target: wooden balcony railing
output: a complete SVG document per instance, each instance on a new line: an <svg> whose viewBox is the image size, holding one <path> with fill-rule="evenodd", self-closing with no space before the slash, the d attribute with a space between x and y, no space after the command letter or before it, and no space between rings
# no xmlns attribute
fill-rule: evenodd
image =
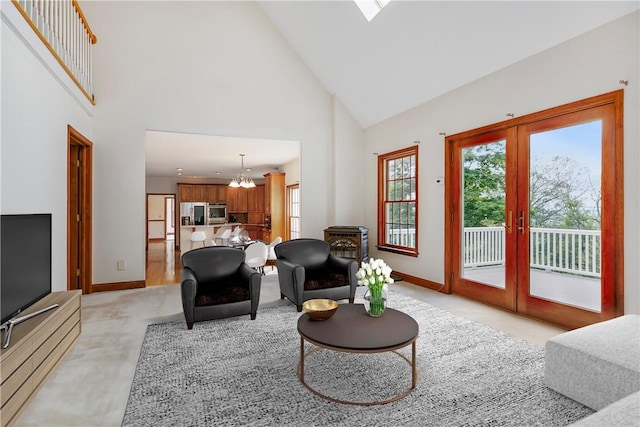
<svg viewBox="0 0 640 427"><path fill-rule="evenodd" d="M97 38L91 30L79 5L76 0L12 0L12 2L46 46L51 53L90 102L94 104L92 73L92 45L96 43Z"/></svg>

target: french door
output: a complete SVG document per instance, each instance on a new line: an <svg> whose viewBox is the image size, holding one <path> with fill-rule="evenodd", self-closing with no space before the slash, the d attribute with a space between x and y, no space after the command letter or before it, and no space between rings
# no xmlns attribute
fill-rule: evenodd
<svg viewBox="0 0 640 427"><path fill-rule="evenodd" d="M487 303L572 328L614 317L623 313L622 236L622 90L447 138L447 237L447 271L449 290Z"/></svg>

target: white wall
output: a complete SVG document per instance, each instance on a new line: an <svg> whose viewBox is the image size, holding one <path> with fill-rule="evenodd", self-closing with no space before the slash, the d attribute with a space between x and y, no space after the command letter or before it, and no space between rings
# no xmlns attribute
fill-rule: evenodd
<svg viewBox="0 0 640 427"><path fill-rule="evenodd" d="M370 153L365 152L364 133L355 120L346 109L339 99L334 96L334 151L333 168L334 186L333 190L335 195L334 199L333 214L330 223L326 226L341 225L363 225L364 218L363 213L363 203L364 199L363 190L366 183L363 179L365 162L374 156ZM367 181L367 185L372 183Z"/></svg>
<svg viewBox="0 0 640 427"><path fill-rule="evenodd" d="M94 52L96 107L94 124L95 162L95 199L94 258L94 283L139 280L144 277L145 129L218 135L301 141L301 180L306 190L301 196L306 235L320 237L328 223L333 195L326 184L334 178L326 167L304 168L306 159L320 166L332 163L332 105L330 96L291 49L257 5L251 2L85 2L82 7L99 40ZM126 259L128 271L121 274L114 269L117 259Z"/></svg>
<svg viewBox="0 0 640 427"><path fill-rule="evenodd" d="M411 145L413 140L419 140L420 184L419 195L420 257L414 258L387 253L377 254L373 247L374 256L382 255L395 270L440 283L444 281L444 187L435 182L436 178L444 175L444 141L438 132L445 132L449 135L505 120L507 112L521 115L619 89L625 88L624 118L625 236L625 312L640 313L640 233L637 225L640 214L640 171L639 96L640 92L639 57L639 13L636 12L567 42L529 58L365 130L366 152L387 152ZM376 187L368 185L365 196L365 223L369 228L371 242L377 242L376 221ZM377 167L375 158L365 159L367 180L374 183ZM629 80L629 86L619 86L619 80Z"/></svg>
<svg viewBox="0 0 640 427"><path fill-rule="evenodd" d="M282 166L281 171L285 173L285 185L292 185L300 182L300 159L298 158L289 162Z"/></svg>
<svg viewBox="0 0 640 427"><path fill-rule="evenodd" d="M146 177L145 182L145 188L146 193L165 194L173 194L177 195L177 181L178 181L176 177Z"/></svg>
<svg viewBox="0 0 640 427"><path fill-rule="evenodd" d="M51 61L45 67L37 55L42 48L40 40L33 37L33 31L28 27L24 28L23 21L11 21L15 5L2 1L1 46L1 84L2 90L1 127L1 205L3 214L52 213L52 291L66 290L67 234L67 125L69 124L89 139L92 135L90 110L61 81L55 72L50 69ZM31 41L35 47L31 48Z"/></svg>

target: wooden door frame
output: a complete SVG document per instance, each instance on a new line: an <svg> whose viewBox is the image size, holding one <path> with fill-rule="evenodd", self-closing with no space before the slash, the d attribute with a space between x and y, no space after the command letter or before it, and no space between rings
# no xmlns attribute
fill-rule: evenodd
<svg viewBox="0 0 640 427"><path fill-rule="evenodd" d="M529 290L521 287L518 292L518 311L526 315L551 321L562 318L558 323L570 327L578 327L593 323L594 317L600 322L623 314L624 295L623 278L623 246L624 228L622 224L623 209L622 180L622 165L617 163L616 158L622 161L622 152L615 151L622 148L622 129L616 130L617 123L621 123L615 115L617 110L621 115L622 108L616 108L615 101L608 104L589 106L583 110L565 114L561 116L522 125L518 143L523 156L520 160L519 188L527 190L520 191L518 205L526 212L524 216L525 220L529 217L527 208L529 169L522 165L528 165L529 134L560 128L564 124L566 116L572 116L571 124L575 125L601 119L603 128L603 141L614 141L612 145L602 146L602 184L603 204L601 216L601 235L602 249L601 272L601 311L597 313L567 305L557 306L552 302L530 295ZM529 265L529 250L518 253L520 265ZM528 269L521 269L518 280L522 283L530 281ZM519 235L522 248L529 248L529 233ZM602 283L614 283L613 287L604 287ZM563 319L573 319L570 323ZM619 99L621 107L623 99ZM615 262L607 262L611 258Z"/></svg>
<svg viewBox="0 0 640 427"><path fill-rule="evenodd" d="M80 273L83 294L88 294L92 292L92 170L93 146L92 142L71 126L67 125L67 165L69 165L72 144L80 147L79 154L81 163L80 198L79 202L80 206L81 218L79 228L82 238L79 244L79 261L81 266ZM76 213L71 212L70 202L71 198L71 171L67 169L67 287L68 291L76 276L75 272L76 266L70 266L72 248L71 237L72 222L77 220Z"/></svg>
<svg viewBox="0 0 640 427"><path fill-rule="evenodd" d="M512 311L516 310L515 258L505 258L505 289L475 282L461 276L456 278L456 273L462 270L460 257L455 257L452 252L450 257L451 263L451 277L449 291L461 295ZM451 175L446 181L451 185L452 197L451 204L453 212L460 212L464 209L461 203L463 190L458 186L454 186L455 180L459 181L462 171L461 144L466 148L488 144L503 140L505 140L506 172L515 170L516 153L517 147L515 143L516 136L515 127L510 127L455 140L455 148L452 144L452 151L450 171ZM515 247L516 239L513 224L508 221L509 216L513 220L514 216L507 213L515 211L516 195L516 184L507 180L505 184L505 217L504 222L506 226L505 235L506 252ZM460 215L451 215L451 230L447 235L451 237L448 241L451 246L449 250L455 250L454 241L462 242L461 227L453 227L461 220Z"/></svg>
<svg viewBox="0 0 640 427"><path fill-rule="evenodd" d="M177 200L177 193L165 193L146 193L145 198L145 252L148 252L149 247L148 246L149 242L148 227L149 221L148 217L149 203L149 196L165 196L165 202L163 208L164 211L166 208L166 198L174 198L174 221L178 220L179 214L179 209L176 208ZM174 250L178 249L177 239L179 238L178 227L177 222L175 222L174 229L175 227L174 236ZM167 220L165 211L165 241L166 239L166 222Z"/></svg>
<svg viewBox="0 0 640 427"><path fill-rule="evenodd" d="M452 166L455 154L455 143L459 140L499 130L506 129L585 110L601 106L614 105L614 117L611 129L602 130L607 132L615 147L603 161L612 171L603 183L603 188L614 188L613 194L609 194L610 200L609 205L614 207L603 220L615 228L607 233L614 233L610 238L611 244L606 251L613 260L611 264L603 262L603 268L609 272L614 282L609 292L602 295L602 307L599 320L605 320L624 314L624 221L623 128L623 117L624 91L622 89L570 103L446 137L445 142L445 219L444 223L445 233L445 255L444 259L445 281L442 292L451 293L455 270L455 263L453 257L453 219L457 212L453 200L457 194L452 181L456 169ZM581 317L569 322L557 317L546 317L540 312L531 310L528 315L572 328L583 326L586 322ZM568 309L566 313L571 313L574 309ZM611 135L615 131L615 137Z"/></svg>
<svg viewBox="0 0 640 427"><path fill-rule="evenodd" d="M171 220L173 221L174 227L173 225L174 231L174 249L175 247L176 224L175 220L176 214L176 210L175 206L176 204L176 195L174 194L167 195L166 194L164 198L165 220L165 225L164 229L165 233L165 240L167 240L168 233L167 232L167 223ZM168 217L167 214L166 210L167 204L167 200L173 200L173 213L172 217Z"/></svg>
<svg viewBox="0 0 640 427"><path fill-rule="evenodd" d="M290 217L291 219L290 198L290 193L291 189L296 188L300 189L300 185L299 182L297 182L285 186L285 235L283 236L283 240L291 240ZM273 235L271 239L273 241Z"/></svg>

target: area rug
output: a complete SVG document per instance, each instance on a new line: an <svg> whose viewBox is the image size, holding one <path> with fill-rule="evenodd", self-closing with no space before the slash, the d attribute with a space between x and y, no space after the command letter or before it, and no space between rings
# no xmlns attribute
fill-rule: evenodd
<svg viewBox="0 0 640 427"><path fill-rule="evenodd" d="M383 425L388 426L474 426L483 425L512 426L564 426L591 414L592 410L545 387L543 383L544 349L480 324L394 292L390 296L390 306L408 314L418 321L420 329L417 345L418 387L404 399L381 406L357 406L334 403L314 395L299 382L296 372L299 356L300 339L297 330L298 313L292 305L259 309L256 321L247 316L197 323L190 332L183 321L150 325L146 332L123 421L123 426L339 426ZM383 400L407 390L411 383L410 367L405 360L391 352L373 355L346 353L320 350L307 358L305 364L306 382L319 391L336 399L364 402L374 400ZM401 351L409 356L410 347Z"/></svg>

